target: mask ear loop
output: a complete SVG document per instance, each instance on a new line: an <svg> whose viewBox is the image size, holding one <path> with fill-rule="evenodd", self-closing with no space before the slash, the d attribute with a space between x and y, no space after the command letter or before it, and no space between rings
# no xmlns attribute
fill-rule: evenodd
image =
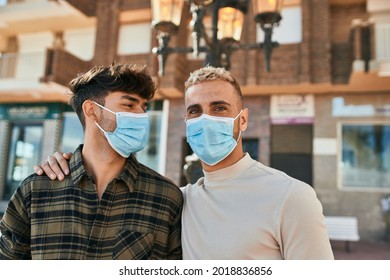
<svg viewBox="0 0 390 280"><path fill-rule="evenodd" d="M110 112L115 114L116 113L112 111L107 108L106 108L103 106L92 100L89 101L91 101L95 104L104 109L108 110ZM100 130L104 133L106 133L106 131L104 131L104 130L95 120L94 122ZM83 101L85 102L88 100Z"/></svg>
<svg viewBox="0 0 390 280"><path fill-rule="evenodd" d="M116 113L100 104L92 100L93 104L94 102L95 104L103 109L104 109L114 114L114 115L118 115ZM105 134L107 133L95 120L94 122L101 131Z"/></svg>
<svg viewBox="0 0 390 280"><path fill-rule="evenodd" d="M241 129L239 132L239 135L236 141L238 144L239 139L240 140L242 133Z"/></svg>
<svg viewBox="0 0 390 280"><path fill-rule="evenodd" d="M238 114L234 119L235 120L240 116L243 111L243 110L242 108Z"/></svg>
<svg viewBox="0 0 390 280"><path fill-rule="evenodd" d="M92 100L93 104L94 102L95 104L103 109L104 109L116 115L116 113L111 110L96 102Z"/></svg>
<svg viewBox="0 0 390 280"><path fill-rule="evenodd" d="M106 132L95 120L94 122L101 131L105 134Z"/></svg>
<svg viewBox="0 0 390 280"><path fill-rule="evenodd" d="M242 137L242 132L240 128L238 139L237 137L236 143L237 142L238 144L238 140L239 142L241 135ZM239 113L234 119L234 121L240 116L243 111L243 109L241 109Z"/></svg>

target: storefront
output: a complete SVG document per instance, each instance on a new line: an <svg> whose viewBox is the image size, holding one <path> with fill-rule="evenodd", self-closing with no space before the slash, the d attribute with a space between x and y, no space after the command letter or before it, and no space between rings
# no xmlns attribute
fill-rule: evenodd
<svg viewBox="0 0 390 280"><path fill-rule="evenodd" d="M64 103L27 103L19 104L16 103L12 104L0 104L0 167L0 213L3 212L7 202L21 182L29 175L33 172L33 166L42 162L48 155L53 153L56 149L67 150L72 150L83 141L83 131L79 121L76 115L70 107Z"/></svg>
<svg viewBox="0 0 390 280"><path fill-rule="evenodd" d="M381 199L388 197L390 190L390 123L389 119L390 113L389 107L390 97L388 93L372 93L366 94L339 94L316 97L315 102L316 116L315 120L313 144L314 178L313 183L318 195L321 199L326 215L353 216L358 218L359 233L362 239L369 240L383 240L385 236L385 214L381 206Z"/></svg>

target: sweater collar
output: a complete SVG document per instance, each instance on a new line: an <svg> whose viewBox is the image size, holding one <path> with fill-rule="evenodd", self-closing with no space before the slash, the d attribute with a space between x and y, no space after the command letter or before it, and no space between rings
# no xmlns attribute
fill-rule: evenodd
<svg viewBox="0 0 390 280"><path fill-rule="evenodd" d="M229 180L239 176L244 172L251 166L256 163L256 161L252 159L248 153L246 153L244 157L234 164L216 171L210 172L203 171L204 175L204 181L205 185L216 184L220 183L218 182Z"/></svg>

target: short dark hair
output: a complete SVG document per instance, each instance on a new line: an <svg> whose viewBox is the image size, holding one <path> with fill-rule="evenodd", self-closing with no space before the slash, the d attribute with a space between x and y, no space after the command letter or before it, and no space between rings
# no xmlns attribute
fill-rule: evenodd
<svg viewBox="0 0 390 280"><path fill-rule="evenodd" d="M145 99L150 100L153 98L156 90L156 86L147 70L146 66L141 66L134 64L116 64L114 63L109 66L95 66L87 72L80 74L69 83L69 87L73 94L70 100L70 104L77 114L83 127L85 128L85 121L82 109L82 106L85 100L92 100L103 105L104 105L104 99L110 92L119 91L136 94Z"/></svg>

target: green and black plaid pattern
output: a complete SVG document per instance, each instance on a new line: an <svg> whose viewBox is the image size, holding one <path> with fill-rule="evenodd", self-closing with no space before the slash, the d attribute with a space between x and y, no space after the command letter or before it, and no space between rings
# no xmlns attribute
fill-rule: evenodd
<svg viewBox="0 0 390 280"><path fill-rule="evenodd" d="M84 168L81 155L82 145L75 152L69 163L71 172L62 182L52 181L46 176L32 175L25 179L12 198L0 224L0 258L5 259L181 259L181 215L183 199L180 189L168 179L138 162L134 156L130 156L122 173L108 185L99 202L95 185Z"/></svg>

